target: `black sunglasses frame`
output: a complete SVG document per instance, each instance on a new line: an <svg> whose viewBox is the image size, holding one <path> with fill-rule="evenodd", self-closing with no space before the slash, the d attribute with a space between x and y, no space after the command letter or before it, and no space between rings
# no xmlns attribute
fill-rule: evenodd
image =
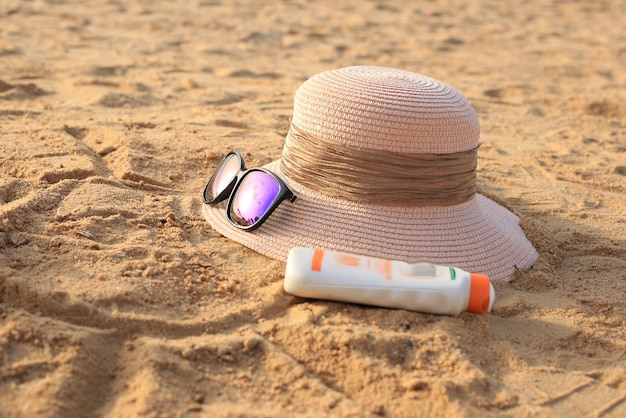
<svg viewBox="0 0 626 418"><path fill-rule="evenodd" d="M239 229L251 231L262 225L265 221L274 211L282 201L287 199L294 203L296 197L282 180L274 173L262 167L247 169L243 159L239 152L234 150L225 155L204 188L202 198L204 203L213 206L227 199L226 216L230 223ZM232 207L233 197L237 192L244 178L249 174L256 171L262 172L273 178L279 186L279 192L263 215L251 225L247 226L237 223L232 216ZM229 157L235 155L240 163L239 171L227 187L212 199L207 199L207 192L211 189L216 176Z"/></svg>

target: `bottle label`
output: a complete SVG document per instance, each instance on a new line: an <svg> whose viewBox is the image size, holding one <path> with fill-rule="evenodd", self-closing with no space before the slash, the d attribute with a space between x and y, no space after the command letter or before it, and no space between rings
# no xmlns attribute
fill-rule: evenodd
<svg viewBox="0 0 626 418"><path fill-rule="evenodd" d="M355 255L337 252L331 252L330 257L334 268L351 268L373 270L380 276L389 281L393 280L395 272L397 277L403 277L411 279L430 280L439 278L443 276L445 271L444 269L438 269L435 265L428 263L421 263L411 264L403 262ZM325 251L320 249L315 249L312 257L311 270L315 272L321 272L324 264ZM455 279L456 273L453 268L450 268L451 280Z"/></svg>

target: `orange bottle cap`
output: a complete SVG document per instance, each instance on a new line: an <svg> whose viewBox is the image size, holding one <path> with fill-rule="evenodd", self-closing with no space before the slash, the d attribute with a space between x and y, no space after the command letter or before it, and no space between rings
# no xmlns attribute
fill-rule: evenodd
<svg viewBox="0 0 626 418"><path fill-rule="evenodd" d="M487 275L470 273L470 288L469 299L467 309L468 312L480 314L490 311L495 297L495 293Z"/></svg>

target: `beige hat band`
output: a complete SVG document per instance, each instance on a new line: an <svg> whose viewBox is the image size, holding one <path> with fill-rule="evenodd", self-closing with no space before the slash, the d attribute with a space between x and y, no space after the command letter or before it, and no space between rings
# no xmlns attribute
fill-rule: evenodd
<svg viewBox="0 0 626 418"><path fill-rule="evenodd" d="M414 153L404 153L355 147L324 139L302 131L292 123L285 141L280 169L283 176L310 189L331 197L366 203L373 203L392 206L450 206L469 201L476 193L477 147L470 150L446 154Z"/></svg>

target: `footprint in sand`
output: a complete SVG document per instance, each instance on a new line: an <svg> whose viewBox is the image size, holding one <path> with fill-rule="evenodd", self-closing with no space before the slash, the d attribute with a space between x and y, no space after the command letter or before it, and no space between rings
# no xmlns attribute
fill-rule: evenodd
<svg viewBox="0 0 626 418"><path fill-rule="evenodd" d="M29 100L41 96L51 94L51 92L45 90L33 83L17 84L10 84L0 79L0 100Z"/></svg>
<svg viewBox="0 0 626 418"><path fill-rule="evenodd" d="M609 371L587 373L562 371L539 371L514 373L506 378L511 382L511 387L519 387L519 400L529 404L535 404L535 414L550 416L620 417L626 415L626 392L619 389L620 380L624 381L622 376L616 383L615 378ZM617 368L616 373L621 373ZM564 387L563 382L568 382Z"/></svg>
<svg viewBox="0 0 626 418"><path fill-rule="evenodd" d="M158 100L153 96L149 94L139 94L107 93L96 102L101 106L112 108L131 108L151 106L157 104Z"/></svg>
<svg viewBox="0 0 626 418"><path fill-rule="evenodd" d="M97 77L108 77L123 76L128 72L128 67L118 66L96 66L91 72L91 74Z"/></svg>
<svg viewBox="0 0 626 418"><path fill-rule="evenodd" d="M603 101L594 101L590 102L584 107L584 111L588 114L597 116L601 116L607 118L612 118L623 119L626 115L626 106L622 103L614 102L605 100Z"/></svg>
<svg viewBox="0 0 626 418"><path fill-rule="evenodd" d="M82 154L88 157L94 166L95 174L105 178L111 177L136 183L141 187L145 185L151 185L157 187L168 187L168 184L164 182L145 174L144 161L134 150L135 142L127 138L127 130L154 129L158 125L148 122L128 122L122 125L81 127L64 126L64 131L78 141L76 146L84 150Z"/></svg>
<svg viewBox="0 0 626 418"><path fill-rule="evenodd" d="M531 87L524 85L517 86L511 86L499 88L485 90L482 94L491 98L496 99L504 103L517 105L525 103L528 97L531 97Z"/></svg>

